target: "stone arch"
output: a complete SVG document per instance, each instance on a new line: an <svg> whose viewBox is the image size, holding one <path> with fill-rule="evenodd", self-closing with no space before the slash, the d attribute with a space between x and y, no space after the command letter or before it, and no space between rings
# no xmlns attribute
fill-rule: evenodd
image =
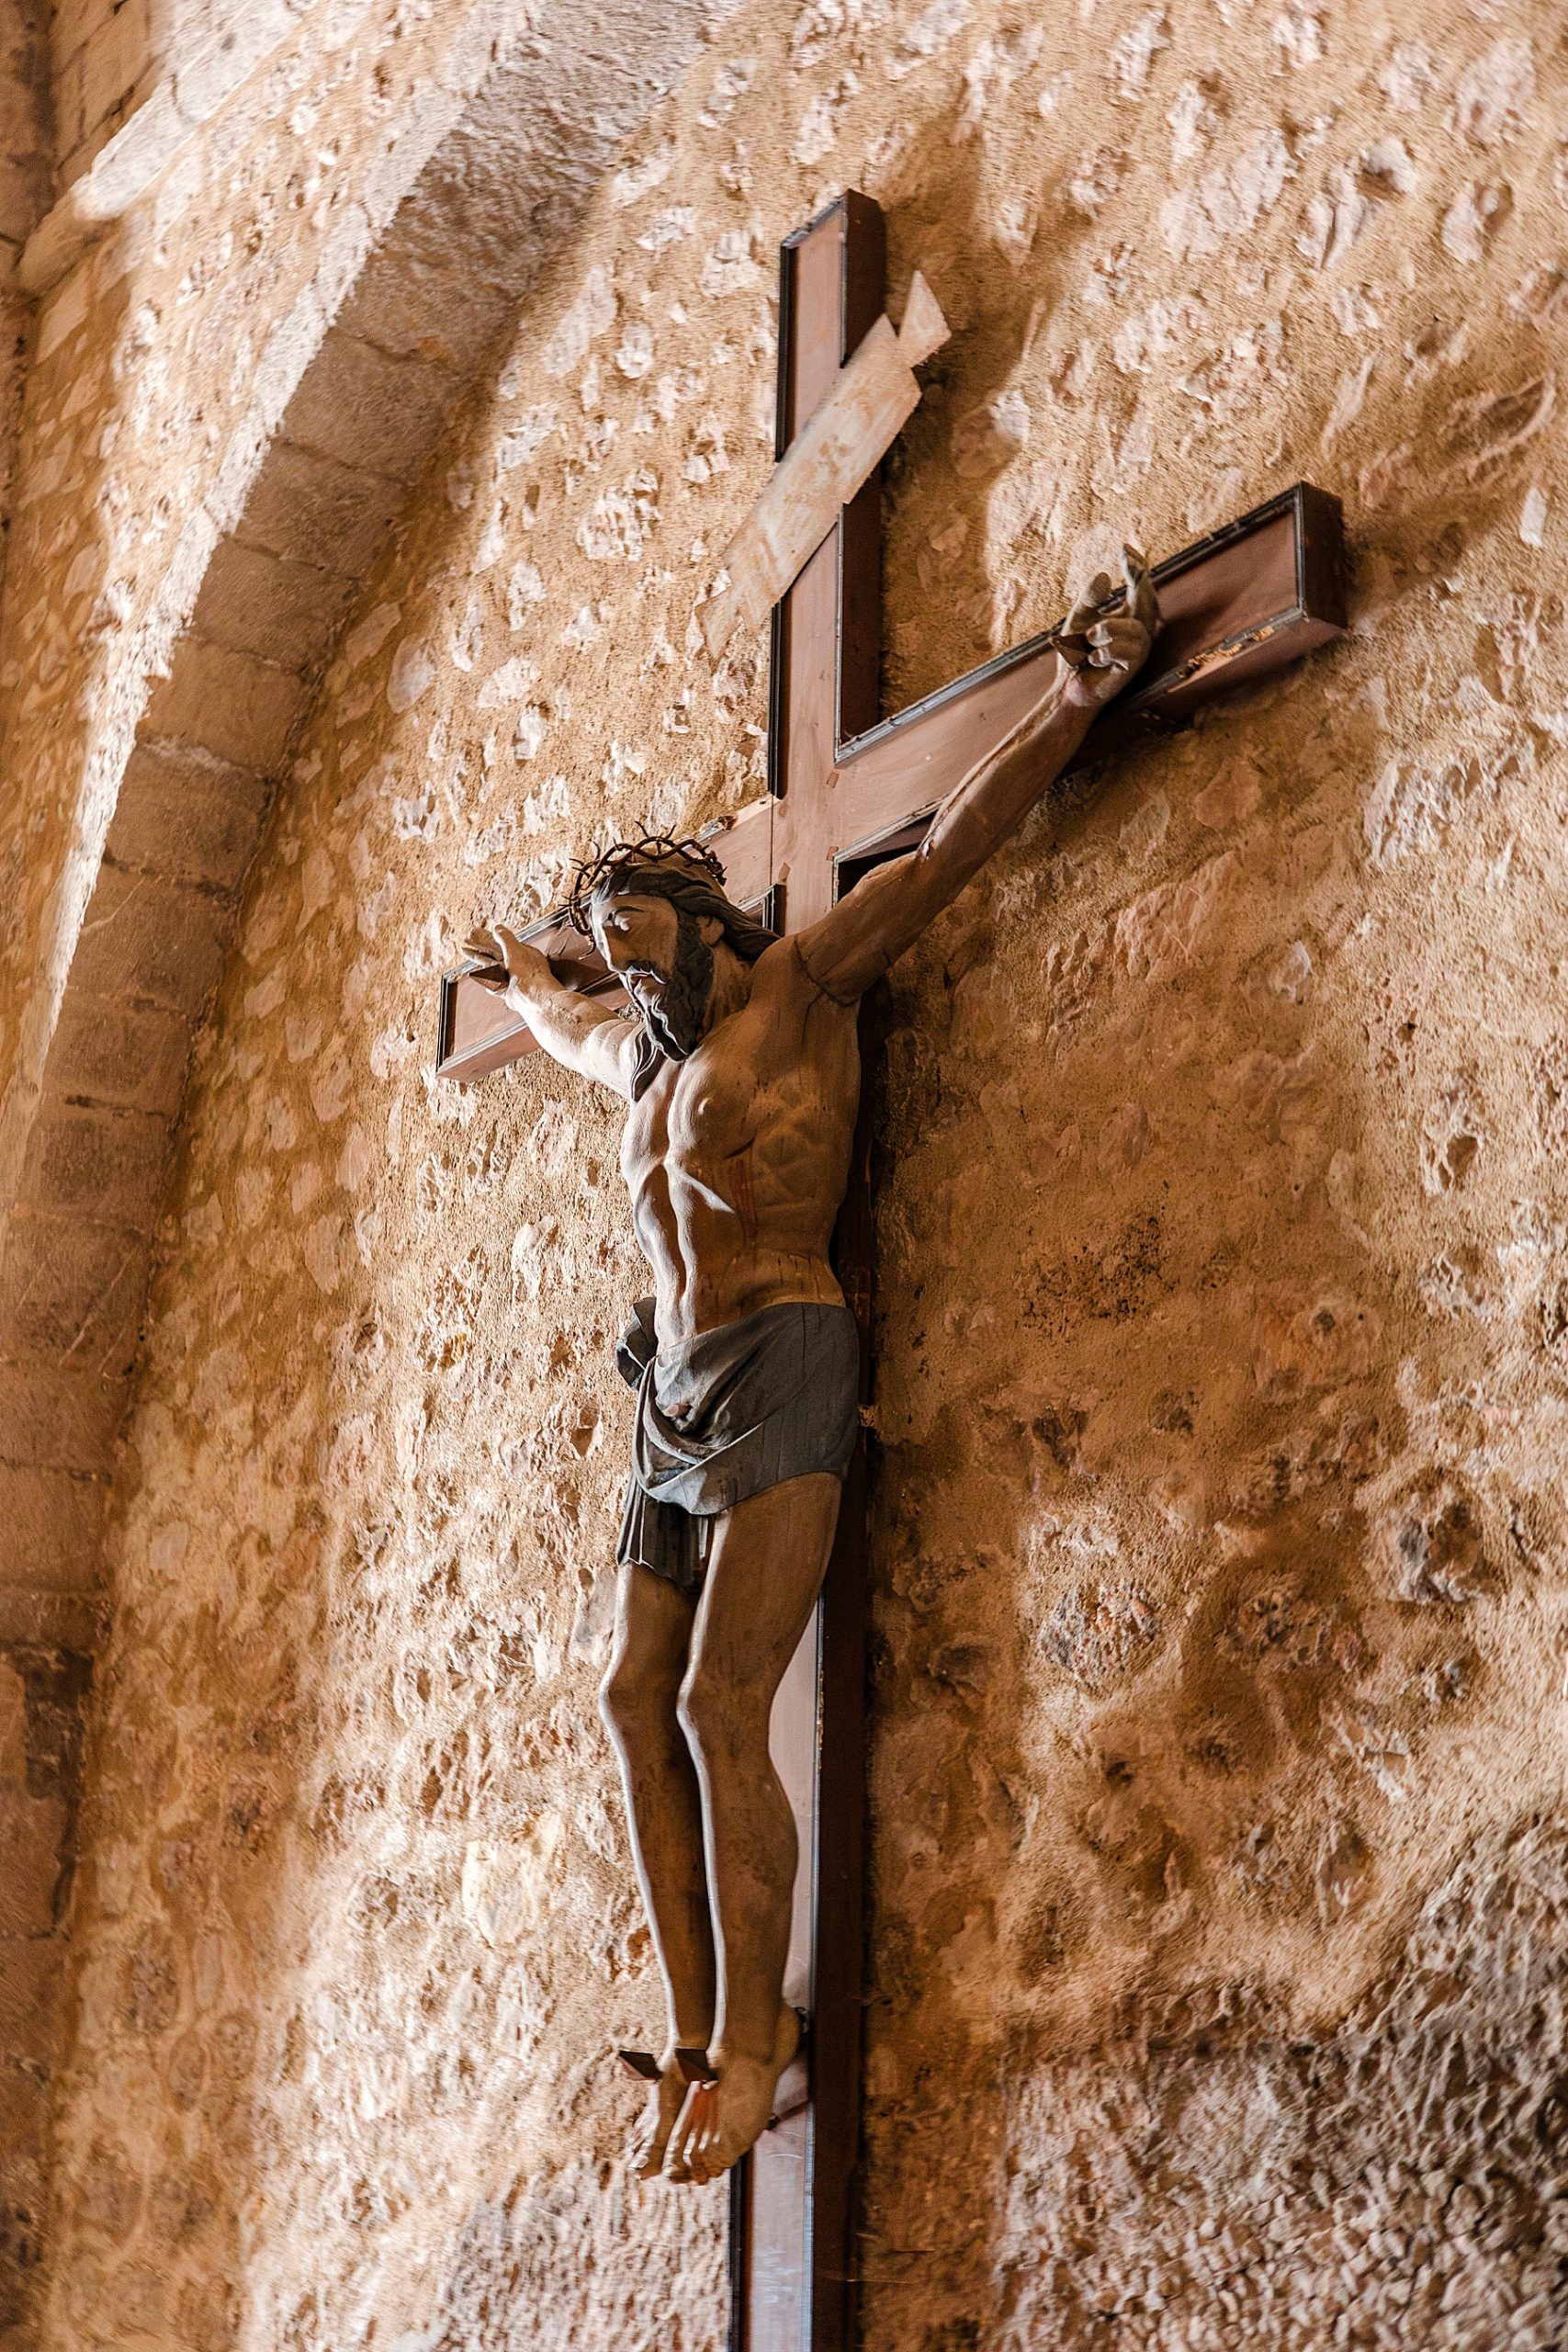
<svg viewBox="0 0 1568 2352"><path fill-rule="evenodd" d="M140 711L119 692L99 707L84 802L26 1022L21 1080L0 1102L0 1713L25 1724L28 1781L5 1827L18 1897L0 1938L6 2049L41 2088L36 2114L7 2152L0 2300L28 2264L47 2195L48 2087L62 2050L64 1899L72 1861L83 1712L107 1613L99 1571L104 1516L126 1412L192 1046L219 983L271 795L358 588L388 545L451 416L506 329L531 278L570 231L610 159L689 62L703 29L704 0L472 0L456 7L446 59L365 176L309 288L271 333L212 492L189 514L130 666L158 683ZM107 202L97 222L79 200L66 227L79 239L120 216Z"/></svg>
<svg viewBox="0 0 1568 2352"><path fill-rule="evenodd" d="M479 0L459 21L445 63L377 160L309 287L272 332L213 493L187 524L144 644L162 682L106 754L118 765L100 840L83 843L76 897L85 910L56 987L39 989L24 1127L13 1124L0 1283L0 1417L8 1430L0 1476L0 1558L9 1615L0 1638L90 1649L98 1632L97 1561L103 1510L126 1408L191 1046L221 976L237 908L273 790L356 593L391 537L456 407L475 380L532 278L577 220L607 162L682 74L703 37L705 0L553 0L519 19L514 0Z"/></svg>

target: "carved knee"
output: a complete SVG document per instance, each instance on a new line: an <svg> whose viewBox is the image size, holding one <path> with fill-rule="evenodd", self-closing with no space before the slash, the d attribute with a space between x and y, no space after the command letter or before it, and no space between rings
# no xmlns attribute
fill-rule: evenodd
<svg viewBox="0 0 1568 2352"><path fill-rule="evenodd" d="M745 1684L707 1671L699 1667L689 1674L682 1688L679 1703L680 1721L694 1749L709 1758L732 1758L760 1738L764 1750L767 1744L767 1710L761 1710Z"/></svg>
<svg viewBox="0 0 1568 2352"><path fill-rule="evenodd" d="M602 1717L613 1736L622 1739L634 1735L646 1707L638 1693L637 1679L623 1658L612 1662L600 1685L599 1705Z"/></svg>
<svg viewBox="0 0 1568 2352"><path fill-rule="evenodd" d="M617 1746L629 1750L670 1737L675 1694L673 1690L637 1671L625 1659L614 1660L600 1686L599 1702L601 1714Z"/></svg>

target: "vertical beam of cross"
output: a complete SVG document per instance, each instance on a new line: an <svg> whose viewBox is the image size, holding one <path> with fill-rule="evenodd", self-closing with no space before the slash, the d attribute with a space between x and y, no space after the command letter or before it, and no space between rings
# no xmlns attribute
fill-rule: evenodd
<svg viewBox="0 0 1568 2352"><path fill-rule="evenodd" d="M807 2105L767 2134L735 2177L731 2201L732 2352L845 2352L852 2340L862 2019L867 1503L863 1448L845 1484L837 1540L818 1615L785 1680L773 1726L774 1756L795 1810L802 1842L788 1988L804 1994L813 2019ZM788 863L774 873L773 921L795 931L828 910L835 884L828 817L838 742L874 723L879 711L881 493L874 476L802 571L773 616L770 713L770 790L787 809ZM852 192L784 243L781 255L778 452L782 455L883 309L886 235L880 209ZM837 1228L835 1269L860 1323L863 1367L868 1361L871 1271L868 1130L863 1107L848 1197Z"/></svg>
<svg viewBox="0 0 1568 2352"><path fill-rule="evenodd" d="M774 611L770 695L769 789L787 803L790 864L784 917L787 928L801 929L826 911L832 897L831 848L826 822L839 743L873 726L880 715L881 588L880 483L874 473ZM880 207L852 190L783 244L781 258L777 448L780 457L830 390L835 377L882 311L886 272L886 228Z"/></svg>
<svg viewBox="0 0 1568 2352"><path fill-rule="evenodd" d="M773 1722L773 1751L802 1830L789 1983L813 2013L812 2092L806 2107L762 2138L731 2182L732 2352L850 2352L854 2339L863 2010L867 1588L866 1480L863 1445L846 1481L837 1541L817 1619L786 1678ZM767 872L774 925L794 932L817 920L870 864L918 840L933 804L1028 711L1056 665L1048 631L989 662L888 723L880 716L880 484L874 473L774 611L771 685L769 852L761 859L759 827L733 840L731 884L744 896ZM1226 686L1261 677L1343 632L1338 504L1300 485L1156 569L1163 616L1143 689L1095 729L1093 752L1179 723ZM818 406L883 306L886 232L878 207L851 191L782 248L778 456ZM870 1369L873 1253L869 1109L863 1092L849 1187L836 1230L834 1267L860 1325L864 1395Z"/></svg>

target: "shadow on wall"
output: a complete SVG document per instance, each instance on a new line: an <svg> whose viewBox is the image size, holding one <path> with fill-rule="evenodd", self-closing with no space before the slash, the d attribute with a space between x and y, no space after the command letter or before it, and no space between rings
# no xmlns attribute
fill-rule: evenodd
<svg viewBox="0 0 1568 2352"><path fill-rule="evenodd" d="M1321 2339L1263 2327L1261 2307L1305 2247L1312 2263L1291 2328L1328 2327L1372 2298L1435 2311L1460 2261L1444 2209L1457 2197L1486 2255L1461 2284L1479 2321L1529 2308L1541 2320L1562 2253L1550 2219L1561 1912L1568 1898L1560 1835L1482 1841L1429 1915L1453 1920L1442 1957L1426 1929L1342 2023L1371 1931L1402 1927L1427 1873L1379 1834L1491 1689L1465 1616L1539 1572L1521 1556L1529 1511L1508 1522L1458 1482L1405 1481L1367 1526L1357 1495L1385 1491L1408 1432L1364 1334L1375 1317L1342 1282L1281 1283L1287 1226L1259 1236L1258 1264L1180 1263L1152 1209L1036 1273L1076 1298L1049 1319L1041 1377L968 1388L962 1343L947 1354L956 1396L918 1449L890 1448L880 1482L879 1552L887 1571L879 1655L867 2201L900 2222L897 2242L874 2229L865 2255L874 2344L977 2345L1005 2321L1023 2342L1083 2340L1114 2312L1163 2346L1161 2311L1206 2310L1223 2282L1262 2344ZM1227 1401L1173 1347L1168 1305L1181 1278L1214 1284L1204 1358L1236 1351L1246 1374ZM1063 1374L1077 1316L1100 1317L1141 1361L1114 1386L1102 1359L1081 1385ZM1554 1915L1521 1979L1489 1944L1495 1912L1529 1911L1540 1898ZM1230 1493L1201 1504L1205 1453L1240 1461ZM1258 2212L1256 2244L1232 2236L1238 2187ZM923 1317L920 1290L882 1303L887 1323ZM1301 2025L1292 1961L1325 2023ZM1367 2250L1392 2225L1401 2252L1389 2263ZM931 1506L939 1482L957 1494L953 1515ZM1458 1815L1438 1835L1450 1852L1466 1824ZM988 1540L953 1542L960 1517Z"/></svg>
<svg viewBox="0 0 1568 2352"><path fill-rule="evenodd" d="M1478 1839L1427 1903L1389 1968L1340 2023L1303 2032L1255 1993L1214 1985L1208 1998L1129 2006L1126 2038L1091 2059L1048 2064L1039 2048L1016 2048L992 2082L1010 2146L1031 2151L1008 2179L988 2294L1010 2341L1089 2343L1111 2324L1141 2343L1179 2342L1197 2324L1205 2344L1517 2345L1545 2348L1561 2342L1567 2312L1562 2044L1547 2022L1561 2015L1568 1911L1568 1838L1560 1826L1531 1819ZM1212 2155L1220 2147L1242 2199L1215 2197ZM1092 2154L1071 2117L1095 2117Z"/></svg>
<svg viewBox="0 0 1568 2352"><path fill-rule="evenodd" d="M1532 771L1529 734L1515 719L1534 625L1517 614L1482 634L1488 694L1469 758L1388 762L1391 731L1423 741L1354 644L1056 801L897 978L878 1125L899 1140L881 1206L877 1650L867 2208L880 2218L865 2247L872 2346L1086 2343L1114 2320L1144 2345L1322 2342L1353 2313L1378 2345L1429 2341L1416 2315L1461 2312L1446 2342L1551 2344L1563 2249L1556 2209L1563 1838L1539 1825L1506 1830L1529 1778L1500 1782L1490 1825L1459 1803L1412 1840L1410 1806L1497 1697L1472 1628L1492 1609L1531 1607L1553 1540L1533 1498L1436 1471L1399 1375L1429 1315L1463 1312L1464 1270L1443 1258L1458 1303L1416 1297L1373 1220L1390 1159L1435 1200L1467 1183L1483 1124L1461 1087L1416 1124L1421 1063L1408 981L1363 944L1381 876ZM1396 605L1415 629L1471 544L1514 526L1521 458L1553 412L1551 378L1461 345L1464 365L1418 349L1382 430L1404 436L1361 477L1368 530L1352 621ZM1537 1372L1562 1379L1546 1295L1519 1318ZM1361 1007L1336 1003L1337 965L1362 988ZM1432 495L1406 493L1417 450Z"/></svg>
<svg viewBox="0 0 1568 2352"><path fill-rule="evenodd" d="M1015 464L1027 439L1029 418L1014 382L1091 229L1089 222L1021 268L998 266L996 241L986 216L987 158L979 141L954 145L949 119L940 115L923 126L878 196L888 214L890 286L899 300L914 268L926 272L953 330L952 338L922 369L922 401L891 454L884 473L885 537L897 534L906 506L916 519L940 500L941 521L912 557L922 589L941 588L941 607L917 652L898 650L885 664L894 691L885 693L885 715L1043 624L1020 618L1017 585L998 582L987 561L991 502L1018 497ZM919 663L919 681L911 691L904 672ZM895 560L896 535L887 540L888 560Z"/></svg>

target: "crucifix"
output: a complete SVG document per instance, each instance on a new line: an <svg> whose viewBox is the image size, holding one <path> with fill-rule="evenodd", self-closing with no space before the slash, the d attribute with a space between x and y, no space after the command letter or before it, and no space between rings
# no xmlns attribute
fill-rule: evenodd
<svg viewBox="0 0 1568 2352"><path fill-rule="evenodd" d="M943 799L1029 719L1064 661L1085 659L1082 613L1075 651L1060 629L1031 639L891 718L879 714L880 526L876 464L912 403L904 379L945 331L919 279L897 339L883 317L886 233L878 207L852 191L788 239L782 249L776 476L731 552L729 585L704 614L709 643L759 615L759 599L773 594L768 792L714 837L728 899L774 933L814 941L858 882L921 844ZM731 2352L850 2352L855 2330L856 2172L860 2124L867 1570L864 1448L857 1443L848 1462L822 1595L781 1684L772 1717L771 1750L797 1822L800 1855L783 1992L810 2020L810 2042L778 2084L775 2120L730 2173ZM1339 504L1330 495L1302 483L1153 570L1159 613L1151 649L1131 686L1094 719L1069 764L1078 768L1148 734L1169 731L1222 692L1258 680L1343 632ZM471 1083L534 1049L535 1033L472 959L442 981L437 1065L441 1076ZM831 1265L859 1331L861 1394L868 1394L872 1255L869 1122L862 1096ZM558 912L523 936L574 993L607 1010L638 994L637 962ZM812 538L824 480L860 483ZM858 431L863 463L845 464Z"/></svg>

